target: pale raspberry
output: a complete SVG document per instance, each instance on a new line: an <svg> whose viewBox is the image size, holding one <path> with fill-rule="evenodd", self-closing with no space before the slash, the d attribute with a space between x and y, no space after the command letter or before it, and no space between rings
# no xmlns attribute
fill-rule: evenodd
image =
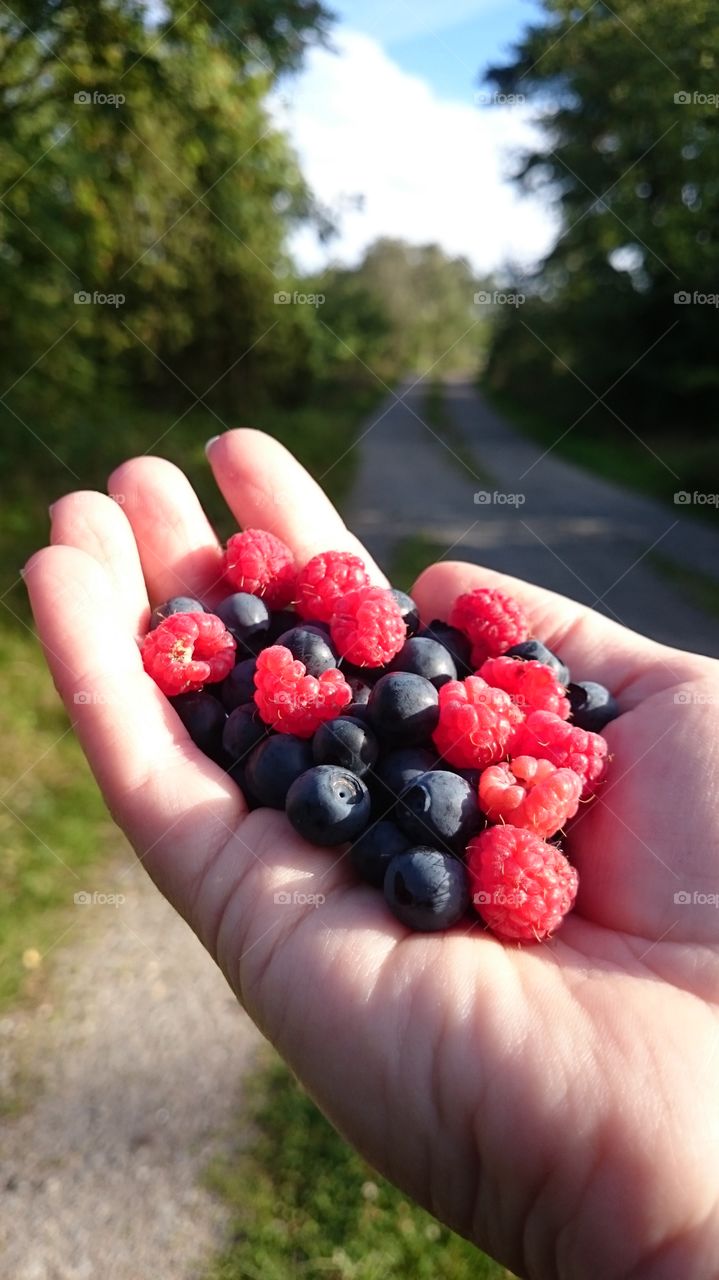
<svg viewBox="0 0 719 1280"><path fill-rule="evenodd" d="M141 647L144 668L168 697L200 690L204 684L222 681L233 668L235 661L236 641L218 617L209 613L175 613L160 621L156 627L144 637Z"/></svg>
<svg viewBox="0 0 719 1280"><path fill-rule="evenodd" d="M304 620L330 622L336 605L341 597L351 591L369 584L369 577L363 561L359 557L348 552L328 551L314 556L298 574L296 589L296 610Z"/></svg>
<svg viewBox="0 0 719 1280"><path fill-rule="evenodd" d="M290 549L276 536L266 531L254 529L249 529L229 537L224 556L224 574L236 591L262 596L269 609L281 609L291 602L295 593L296 573L294 559Z"/></svg>
<svg viewBox="0 0 719 1280"><path fill-rule="evenodd" d="M456 768L481 768L500 760L509 753L514 738L524 719L523 713L503 690L493 688L478 676L469 676L463 681L449 681L438 690L439 704L439 720L433 735L434 743L444 759Z"/></svg>
<svg viewBox="0 0 719 1280"><path fill-rule="evenodd" d="M254 679L256 688L254 698L262 719L279 732L309 738L322 723L338 716L352 700L352 692L339 669L330 668L316 677L307 674L304 664L294 658L290 650L281 645L274 645L262 651L258 656Z"/></svg>
<svg viewBox="0 0 719 1280"><path fill-rule="evenodd" d="M545 840L555 835L577 811L583 787L583 780L569 768L557 769L549 760L539 760L529 756L522 756L488 767L482 773L479 782L479 803L482 810L492 822L502 822L530 830Z"/></svg>

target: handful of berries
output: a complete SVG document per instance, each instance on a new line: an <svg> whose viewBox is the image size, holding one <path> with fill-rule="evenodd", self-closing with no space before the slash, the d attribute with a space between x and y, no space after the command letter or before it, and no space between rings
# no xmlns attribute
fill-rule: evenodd
<svg viewBox="0 0 719 1280"><path fill-rule="evenodd" d="M448 621L421 622L414 601L401 591L373 586L359 556L333 550L315 556L298 571L289 548L267 531L247 530L228 539L223 570L231 592L211 614L199 601L178 596L155 609L141 647L145 669L172 703L195 743L238 782L250 806L283 809L298 834L323 847L349 843L349 858L358 877L383 890L389 909L410 929L435 932L458 924L471 907L500 939L540 942L556 929L575 901L579 877L563 849L563 830L603 781L609 759L601 729L620 713L610 691L591 681L573 683L563 661L533 636L519 603L498 590L478 589L457 597Z"/></svg>

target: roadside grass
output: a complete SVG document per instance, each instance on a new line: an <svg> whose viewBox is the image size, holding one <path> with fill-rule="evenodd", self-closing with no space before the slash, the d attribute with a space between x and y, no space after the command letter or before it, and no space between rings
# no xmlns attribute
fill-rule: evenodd
<svg viewBox="0 0 719 1280"><path fill-rule="evenodd" d="M650 552L647 559L659 575L674 586L679 594L683 595L688 602L712 616L719 617L719 582L700 571L687 569L669 558L655 552Z"/></svg>
<svg viewBox="0 0 719 1280"><path fill-rule="evenodd" d="M447 406L444 384L440 378L434 378L428 384L423 404L423 415L426 422L436 433L448 448L441 450L462 472L465 479L467 471L477 481L491 487L495 482L492 473L456 425Z"/></svg>
<svg viewBox="0 0 719 1280"><path fill-rule="evenodd" d="M682 490L705 492L708 478L719 474L719 439L716 434L696 435L685 429L679 429L672 435L646 436L646 446L610 419L602 423L599 410L594 410L576 430L564 431L569 424L548 416L545 408L532 406L505 393L495 391L482 384L481 389L490 404L521 432L594 474L672 505L675 492ZM719 517L716 506L695 503L691 515L717 524Z"/></svg>
<svg viewBox="0 0 719 1280"><path fill-rule="evenodd" d="M207 1177L208 1186L230 1206L232 1216L229 1241L222 1253L213 1261L203 1280L271 1280L322 1276L324 1280L480 1280L512 1280L509 1273L408 1200L362 1161L331 1127L282 1063L272 1055L250 1082L238 1131L249 1133L244 1143L214 1163Z"/></svg>
<svg viewBox="0 0 719 1280"><path fill-rule="evenodd" d="M55 693L36 640L19 571L31 552L47 540L47 505L71 488L105 488L110 471L134 453L157 452L186 468L221 536L231 531L233 523L215 487L204 456L204 442L223 428L212 414L198 408L176 423L180 410L150 410L117 403L64 424L26 421L45 443L39 442L11 413L0 414L0 470L6 479L6 496L0 530L0 900L0 1008L21 994L31 996L42 990L48 958L74 922L73 894L92 886L92 868L127 848L101 802L94 782ZM351 480L354 457L350 446L359 423L381 397L372 389L355 388L346 397L330 387L316 405L287 410L272 408L255 417L254 424L283 440L319 478L335 499L342 498Z"/></svg>
<svg viewBox="0 0 719 1280"><path fill-rule="evenodd" d="M448 549L421 532L403 539L394 547L390 564L387 569L388 575L393 585L406 592L410 592L412 585L427 566L442 558Z"/></svg>

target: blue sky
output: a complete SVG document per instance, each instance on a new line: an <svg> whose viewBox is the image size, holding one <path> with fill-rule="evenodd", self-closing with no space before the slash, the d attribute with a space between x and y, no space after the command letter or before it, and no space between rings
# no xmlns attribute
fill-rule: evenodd
<svg viewBox="0 0 719 1280"><path fill-rule="evenodd" d="M471 101L478 86L478 78L485 66L495 61L501 61L538 6L532 0L347 0L333 6L343 25L376 38L396 62L406 71L422 77L443 97Z"/></svg>
<svg viewBox="0 0 719 1280"><path fill-rule="evenodd" d="M466 256L480 274L509 266L531 267L549 249L557 229L551 211L517 191L509 176L523 150L539 142L530 104L480 106L481 73L490 63L503 61L525 26L538 12L537 0L334 0L338 20L331 34L332 50L310 49L303 72L286 82L278 115L293 139L305 175L318 198L330 208L343 208L338 236L325 248L305 229L294 239L293 248L300 269L312 271L330 260L354 264L377 236L395 236L417 244L438 243L449 253ZM351 197L361 196L361 206L351 210Z"/></svg>

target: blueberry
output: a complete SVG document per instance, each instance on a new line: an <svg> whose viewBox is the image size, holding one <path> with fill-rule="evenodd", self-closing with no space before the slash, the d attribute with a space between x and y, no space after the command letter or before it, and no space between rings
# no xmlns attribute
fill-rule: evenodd
<svg viewBox="0 0 719 1280"><path fill-rule="evenodd" d="M450 854L427 846L418 846L394 855L387 868L384 883L385 900L395 916L410 929L428 932L447 929L458 922L466 912L469 902L467 875L464 864Z"/></svg>
<svg viewBox="0 0 719 1280"><path fill-rule="evenodd" d="M154 630L162 620L174 614L180 613L205 612L204 606L197 599L181 596L172 598L153 609L150 619L149 630Z"/></svg>
<svg viewBox="0 0 719 1280"><path fill-rule="evenodd" d="M238 642L238 655L256 654L263 647L270 620L269 612L264 602L260 597L244 592L238 592L229 596L216 606L214 611Z"/></svg>
<svg viewBox="0 0 719 1280"><path fill-rule="evenodd" d="M411 781L400 798L396 811L396 821L411 841L428 843L458 854L463 853L468 842L484 824L479 808L476 789L465 779L453 772L437 769L419 776Z"/></svg>
<svg viewBox="0 0 719 1280"><path fill-rule="evenodd" d="M430 751L424 748L412 747L389 751L381 756L374 769L375 789L381 804L385 800L387 808L404 792L408 784L417 777L433 769L437 763L437 757Z"/></svg>
<svg viewBox="0 0 719 1280"><path fill-rule="evenodd" d="M352 692L354 704L366 705L369 700L372 684L363 677L355 675L346 675L346 669L343 668L343 673L346 681L349 685Z"/></svg>
<svg viewBox="0 0 719 1280"><path fill-rule="evenodd" d="M394 856L410 847L410 842L394 822L386 820L379 820L369 827L357 838L350 849L350 859L355 871L362 879L378 888L382 887L387 866Z"/></svg>
<svg viewBox="0 0 719 1280"><path fill-rule="evenodd" d="M279 636L276 643L289 649L295 659L303 663L308 674L317 677L326 671L337 666L337 658L324 636L313 626L296 626Z"/></svg>
<svg viewBox="0 0 719 1280"><path fill-rule="evenodd" d="M402 616L407 628L407 635L411 637L415 635L419 630L420 626L420 617L418 608L414 600L407 594L396 588L390 588L390 592L399 606Z"/></svg>
<svg viewBox="0 0 719 1280"><path fill-rule="evenodd" d="M247 760L245 775L249 789L260 804L275 809L284 809L289 788L301 774L313 766L312 751L309 741L288 734L275 734L260 742L252 751Z"/></svg>
<svg viewBox="0 0 719 1280"><path fill-rule="evenodd" d="M419 634L433 639L443 645L450 653L455 663L460 679L472 673L474 669L471 663L471 644L468 638L461 632L444 621L440 620L434 620L421 630Z"/></svg>
<svg viewBox="0 0 719 1280"><path fill-rule="evenodd" d="M171 699L174 708L182 721L192 740L203 752L217 762L223 762L223 731L227 717L222 705L208 692L192 692L179 695Z"/></svg>
<svg viewBox="0 0 719 1280"><path fill-rule="evenodd" d="M271 645L277 643L277 637L293 627L298 625L300 621L297 614L293 610L285 609L270 612L270 621L268 630L265 635L265 645Z"/></svg>
<svg viewBox="0 0 719 1280"><path fill-rule="evenodd" d="M359 719L362 723L370 726L369 709L367 703L353 702L343 709L343 716L355 719Z"/></svg>
<svg viewBox="0 0 719 1280"><path fill-rule="evenodd" d="M219 687L222 702L228 712L253 700L255 691L254 675L256 668L256 658L243 658L232 670Z"/></svg>
<svg viewBox="0 0 719 1280"><path fill-rule="evenodd" d="M261 719L253 701L233 710L225 723L222 740L224 749L234 765L244 761L254 747L268 735L268 728Z"/></svg>
<svg viewBox="0 0 719 1280"><path fill-rule="evenodd" d="M335 764L354 773L359 777L363 777L376 761L379 749L375 734L369 726L358 719L340 716L319 726L314 735L312 744L313 758L316 764Z"/></svg>
<svg viewBox="0 0 719 1280"><path fill-rule="evenodd" d="M289 788L286 803L287 816L297 832L312 843L330 847L355 839L367 824L370 816L370 796L362 780L350 771L334 765L322 764L309 769L298 777Z"/></svg>
<svg viewBox="0 0 719 1280"><path fill-rule="evenodd" d="M541 662L554 670L561 684L568 685L570 678L570 672L565 663L552 651L539 640L534 637L509 648L506 652L506 656L512 656L520 658L526 661L533 660Z"/></svg>
<svg viewBox="0 0 719 1280"><path fill-rule="evenodd" d="M621 713L615 698L603 685L592 681L569 683L567 690L572 712L572 720L580 728L598 733L612 720Z"/></svg>
<svg viewBox="0 0 719 1280"><path fill-rule="evenodd" d="M458 675L456 663L448 649L437 640L425 635L409 638L388 667L388 671L405 671L420 675L429 681L437 688L451 680L456 680Z"/></svg>
<svg viewBox="0 0 719 1280"><path fill-rule="evenodd" d="M370 720L380 740L388 745L399 746L419 745L429 739L437 723L439 714L437 689L427 680L418 674L406 672L392 672L382 676L373 687L368 704Z"/></svg>

